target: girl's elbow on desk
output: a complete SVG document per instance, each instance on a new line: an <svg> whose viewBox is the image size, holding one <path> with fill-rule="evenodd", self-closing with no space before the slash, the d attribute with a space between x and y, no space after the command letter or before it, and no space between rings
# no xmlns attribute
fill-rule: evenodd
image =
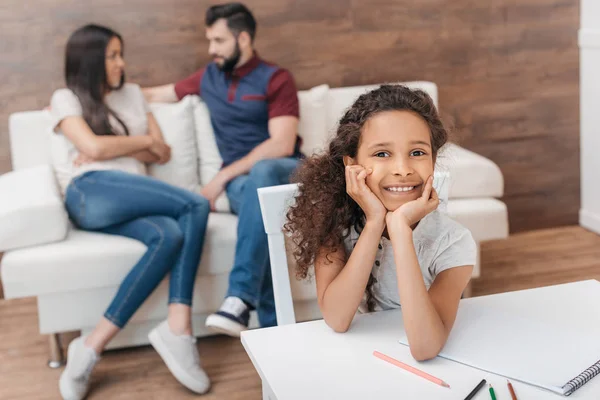
<svg viewBox="0 0 600 400"><path fill-rule="evenodd" d="M324 317L325 322L334 332L339 333L343 333L347 332L351 324L352 320L348 321L344 321L344 320L338 318Z"/></svg>
<svg viewBox="0 0 600 400"><path fill-rule="evenodd" d="M437 357L439 353L443 347L443 343L441 346L436 344L430 344L424 343L422 344L413 344L409 345L409 347L411 354L415 360L420 362L429 360Z"/></svg>

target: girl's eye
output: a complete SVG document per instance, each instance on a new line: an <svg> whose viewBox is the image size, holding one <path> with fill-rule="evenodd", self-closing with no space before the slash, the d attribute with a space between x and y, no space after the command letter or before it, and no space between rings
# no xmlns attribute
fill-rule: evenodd
<svg viewBox="0 0 600 400"><path fill-rule="evenodd" d="M416 157L425 155L425 152L424 152L420 150L416 150L412 152L411 151L411 156L415 156Z"/></svg>
<svg viewBox="0 0 600 400"><path fill-rule="evenodd" d="M389 154L386 152L381 151L381 152L376 153L375 156L376 157L389 157Z"/></svg>

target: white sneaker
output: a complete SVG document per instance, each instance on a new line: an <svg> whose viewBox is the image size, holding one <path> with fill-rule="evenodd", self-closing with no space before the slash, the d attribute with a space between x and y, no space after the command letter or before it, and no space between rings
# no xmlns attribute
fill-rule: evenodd
<svg viewBox="0 0 600 400"><path fill-rule="evenodd" d="M64 400L80 400L85 398L89 388L89 381L91 373L96 364L100 360L100 356L91 348L84 345L85 337L80 336L72 341L68 348L68 353L67 364L60 377L59 384L59 388L61 395Z"/></svg>
<svg viewBox="0 0 600 400"><path fill-rule="evenodd" d="M175 378L184 386L195 393L202 394L206 393L210 388L210 381L205 371L201 368L199 355L196 345L196 340L193 336L185 335L176 335L171 332L167 321L164 321L150 332L148 336L151 344L159 354Z"/></svg>
<svg viewBox="0 0 600 400"><path fill-rule="evenodd" d="M240 337L241 332L248 329L250 310L244 301L237 297L231 296L226 298L218 311L210 315L206 320L205 326L214 331L235 337Z"/></svg>

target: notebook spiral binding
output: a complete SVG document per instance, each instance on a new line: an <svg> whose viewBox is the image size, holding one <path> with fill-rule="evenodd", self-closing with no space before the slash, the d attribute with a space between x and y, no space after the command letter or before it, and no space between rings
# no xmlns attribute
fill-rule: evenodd
<svg viewBox="0 0 600 400"><path fill-rule="evenodd" d="M584 385L588 382L594 377L600 374L600 360L599 360L576 377L568 382L563 386L563 390L566 389L565 395L568 396Z"/></svg>

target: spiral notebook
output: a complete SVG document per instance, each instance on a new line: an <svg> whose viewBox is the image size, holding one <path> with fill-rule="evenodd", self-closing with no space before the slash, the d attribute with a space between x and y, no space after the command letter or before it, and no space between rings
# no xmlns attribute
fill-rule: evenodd
<svg viewBox="0 0 600 400"><path fill-rule="evenodd" d="M508 296L504 295L474 298L461 301L456 321L446 344L439 356L463 364L566 396L570 395L600 374L600 281L586 281L569 286L563 286L557 291L550 291L546 288L536 289L538 296L524 292L519 295ZM409 344L404 334L399 341L405 345Z"/></svg>

